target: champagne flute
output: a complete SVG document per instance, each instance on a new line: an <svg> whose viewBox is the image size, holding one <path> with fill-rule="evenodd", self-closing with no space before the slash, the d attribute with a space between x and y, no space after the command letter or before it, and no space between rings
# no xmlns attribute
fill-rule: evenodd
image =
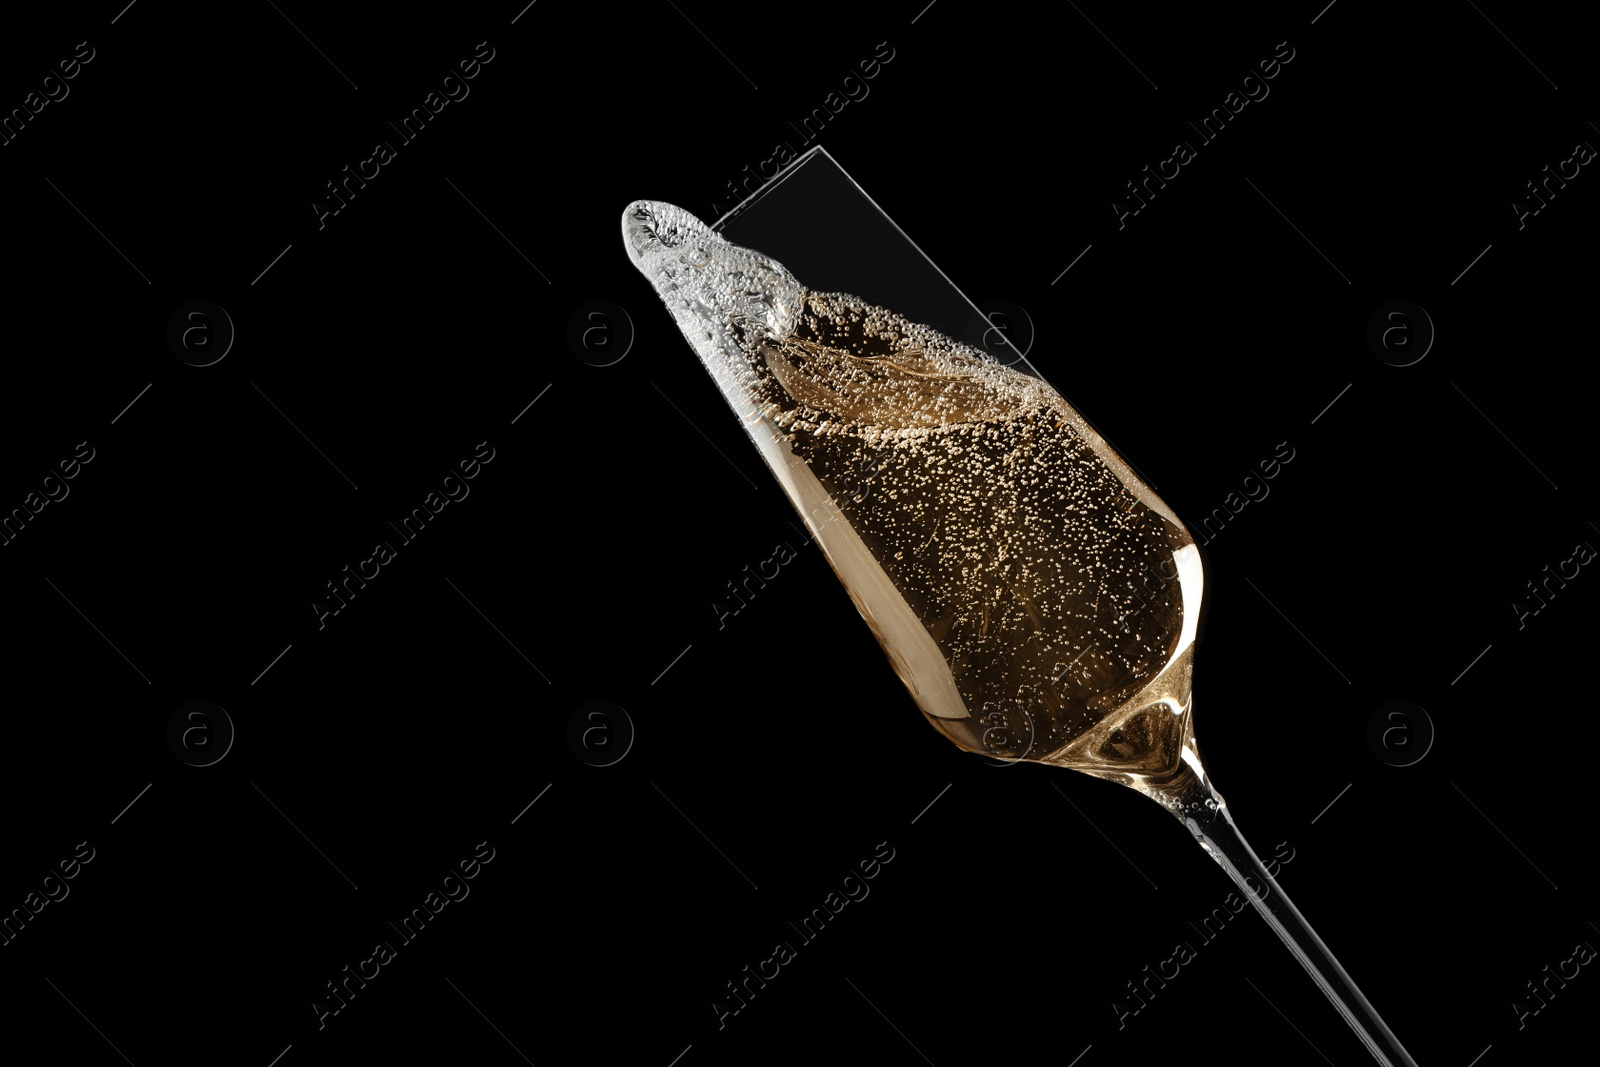
<svg viewBox="0 0 1600 1067"><path fill-rule="evenodd" d="M1417 1067L1414 1061L1242 837L1201 761L1190 715L1194 640L1203 584L1198 548L1182 522L1047 382L853 295L811 292L774 259L727 242L694 216L670 204L638 200L625 210L621 225L628 255L654 287L783 488L927 720L960 748L989 757L1063 766L1132 787L1171 811L1228 874L1384 1067Z"/></svg>

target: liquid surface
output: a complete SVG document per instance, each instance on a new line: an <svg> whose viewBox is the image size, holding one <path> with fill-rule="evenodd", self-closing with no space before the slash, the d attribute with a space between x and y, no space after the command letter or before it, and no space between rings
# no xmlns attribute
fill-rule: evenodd
<svg viewBox="0 0 1600 1067"><path fill-rule="evenodd" d="M1182 524L1048 383L996 363L988 355L853 296L809 291L773 260L727 243L676 207L641 202L623 216L625 240L803 517L915 700L933 725L959 746L988 756L1056 763L1129 782L1174 772L1189 736L1190 667L1200 579L1197 551Z"/></svg>

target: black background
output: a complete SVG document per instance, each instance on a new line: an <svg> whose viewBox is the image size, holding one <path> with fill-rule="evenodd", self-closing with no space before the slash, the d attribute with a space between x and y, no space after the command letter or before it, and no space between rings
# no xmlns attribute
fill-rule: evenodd
<svg viewBox="0 0 1600 1067"><path fill-rule="evenodd" d="M80 440L95 458L0 551L6 634L3 910L85 840L96 858L0 952L6 1041L74 1062L303 1064L392 1055L496 1063L970 1062L1159 1063L1195 1041L1245 1063L1366 1063L1356 1039L1254 914L1242 915L1120 1030L1113 1003L1231 889L1183 828L1129 789L1041 766L989 767L928 729L814 545L720 628L711 600L791 535L792 510L620 242L618 217L635 197L674 202L701 216L883 41L894 53L820 142L969 298L1025 307L1037 335L1029 355L1193 526L1283 441L1296 458L1207 545L1209 614L1196 661L1196 729L1215 779L1259 852L1294 849L1280 879L1421 1064L1540 1063L1580 1036L1600 983L1586 968L1519 1029L1512 998L1600 931L1590 853L1592 583L1587 567L1519 627L1512 598L1599 533L1591 494L1594 180L1585 168L1519 231L1512 198L1596 132L1588 43L1565 13L1463 3L1414 12L1358 1L1218 10L934 4L720 10L692 3L313 8L113 1L16 21L0 37L0 105L9 112L85 39L96 56L1 152L7 325L0 505L9 513ZM320 630L311 602L482 440L495 450L470 489ZM310 1003L482 840L496 851L470 888L320 1030ZM1295 56L1225 131L1120 230L1111 200L1284 40ZM495 55L455 102L320 229L310 203L483 40ZM883 841L895 851L870 888L720 1029L711 1003ZM224 706L238 734L221 763L187 767L166 745L167 717L192 698ZM194 368L166 345L168 315L193 298L222 305L238 333L225 360ZM1389 366L1366 343L1368 315L1395 298L1425 307L1438 337L1421 363ZM1415 766L1390 767L1367 744L1369 716L1393 698L1425 707L1437 738ZM625 359L597 368L568 345L569 316L596 298L625 307L636 334ZM590 699L622 706L636 736L621 762L594 768L568 745L568 718Z"/></svg>

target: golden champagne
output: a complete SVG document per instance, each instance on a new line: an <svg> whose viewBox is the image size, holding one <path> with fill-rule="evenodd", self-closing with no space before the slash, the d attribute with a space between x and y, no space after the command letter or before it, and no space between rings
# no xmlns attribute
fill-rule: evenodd
<svg viewBox="0 0 1600 1067"><path fill-rule="evenodd" d="M777 261L724 240L691 215L668 204L639 201L622 215L623 239L798 511L920 710L939 731L963 749L997 758L1054 764L1120 782L1152 797L1179 818L1237 883L1382 1065L1416 1065L1244 840L1201 764L1190 715L1194 637L1204 581L1197 548L1182 522L1049 384L856 296L809 291Z"/></svg>

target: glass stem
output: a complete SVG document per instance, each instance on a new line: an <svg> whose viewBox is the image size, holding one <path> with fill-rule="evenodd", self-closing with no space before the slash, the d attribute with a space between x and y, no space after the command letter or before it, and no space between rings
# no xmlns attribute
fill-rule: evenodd
<svg viewBox="0 0 1600 1067"><path fill-rule="evenodd" d="M1263 864L1234 823L1224 801L1207 779L1188 771L1169 787L1149 792L1183 822L1201 845L1230 876L1327 997L1378 1062L1386 1067L1418 1067L1414 1060Z"/></svg>

